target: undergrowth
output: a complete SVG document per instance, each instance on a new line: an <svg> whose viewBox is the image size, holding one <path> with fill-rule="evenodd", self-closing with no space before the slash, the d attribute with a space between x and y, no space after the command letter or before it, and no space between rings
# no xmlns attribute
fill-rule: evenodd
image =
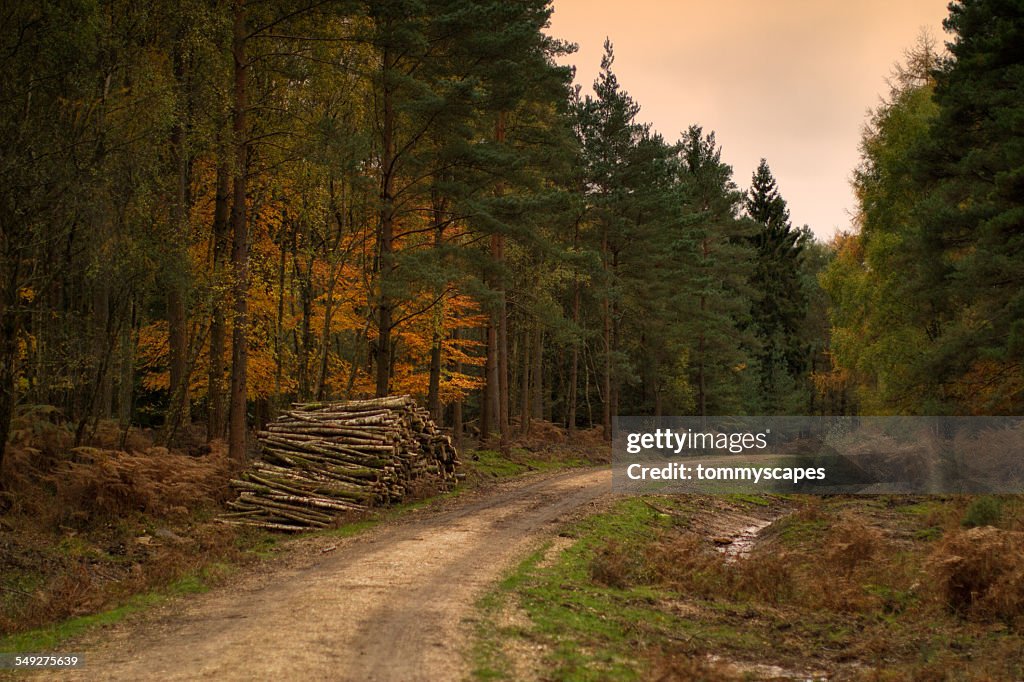
<svg viewBox="0 0 1024 682"><path fill-rule="evenodd" d="M999 527L963 529L960 523L972 501L966 498L945 499L885 497L790 498L791 511L767 529L750 555L728 562L700 530L700 519L710 506L706 497L658 497L652 506L637 497L621 501L609 512L583 520L566 531L573 543L551 558L541 552L527 559L482 603L473 663L477 679L516 679L515 651L535 651L533 664L549 680L647 679L764 679L784 675L896 680L949 679L1015 680L1024 677L1024 535L1020 523L1021 500L1004 498ZM760 500L714 500L713 507L756 513ZM527 624L505 625L509 610L524 612Z"/></svg>
<svg viewBox="0 0 1024 682"><path fill-rule="evenodd" d="M100 422L90 440L76 447L72 427L52 408L38 407L21 410L15 419L0 479L3 483L0 523L0 637L123 607L133 595L170 587L188 576L204 575L213 564L239 560L250 536L211 521L230 492L227 484L233 471L223 443L198 444L188 453L154 445L152 434L135 429L122 430L115 422Z"/></svg>

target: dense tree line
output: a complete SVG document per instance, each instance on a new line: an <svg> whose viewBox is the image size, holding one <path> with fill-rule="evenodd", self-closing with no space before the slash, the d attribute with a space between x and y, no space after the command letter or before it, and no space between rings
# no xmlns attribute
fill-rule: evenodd
<svg viewBox="0 0 1024 682"><path fill-rule="evenodd" d="M640 107L617 82L609 43L593 96L571 89L571 70L554 62L573 48L544 34L551 7L544 1L403 0L398 2L154 2L145 6L113 0L96 2L9 2L0 18L0 328L0 445L18 404L56 404L87 442L102 418L152 426L170 443L193 425L203 425L208 438L228 437L233 456L244 457L247 429L289 402L412 392L460 435L467 429L506 446L514 429L528 430L532 419L606 427L618 413L804 412L817 409L811 378L824 346L823 310L816 275L827 258L805 229L794 229L766 162L756 171L749 194L740 190L713 134L693 125L672 143L638 120Z"/></svg>
<svg viewBox="0 0 1024 682"><path fill-rule="evenodd" d="M1024 7L1018 2L963 0L952 3L944 25L950 36L947 55L939 55L933 42L924 37L895 72L890 95L873 113L862 139L862 163L854 178L859 202L859 233L840 237L836 258L823 279L833 300L833 342L838 374L854 394L862 411L876 413L937 414L1019 414L1024 405L1024 249L1024 127L1024 62L1020 49L1024 35Z"/></svg>

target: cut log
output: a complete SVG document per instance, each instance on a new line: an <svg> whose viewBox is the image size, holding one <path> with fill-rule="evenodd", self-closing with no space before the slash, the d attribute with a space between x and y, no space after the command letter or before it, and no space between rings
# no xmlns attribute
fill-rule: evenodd
<svg viewBox="0 0 1024 682"><path fill-rule="evenodd" d="M424 408L418 406L410 396L392 396L376 399L330 403L298 403L258 434L263 458L230 484L240 495L227 506L233 510L220 516L220 522L293 532L329 526L340 514L404 500L412 490L425 483L447 490L461 479L458 456L449 436L438 428Z"/></svg>

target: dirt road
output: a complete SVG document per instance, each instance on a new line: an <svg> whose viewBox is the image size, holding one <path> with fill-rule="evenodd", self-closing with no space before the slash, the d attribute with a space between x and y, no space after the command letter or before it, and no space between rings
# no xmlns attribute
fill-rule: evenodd
<svg viewBox="0 0 1024 682"><path fill-rule="evenodd" d="M204 678L221 680L286 679L319 680L460 680L469 674L463 651L476 600L514 561L555 533L561 522L610 495L610 470L587 470L560 474L537 480L507 484L490 493L459 501L444 510L422 512L339 543L338 548L299 569L280 568L176 603L147 616L89 637L74 647L86 656L86 667L66 679L171 680Z"/></svg>

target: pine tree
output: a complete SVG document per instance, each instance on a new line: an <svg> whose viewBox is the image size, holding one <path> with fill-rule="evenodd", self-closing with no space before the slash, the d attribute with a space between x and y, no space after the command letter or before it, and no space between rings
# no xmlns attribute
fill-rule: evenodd
<svg viewBox="0 0 1024 682"><path fill-rule="evenodd" d="M474 159L476 192L465 208L472 227L487 237L487 259L477 259L477 271L486 286L485 303L491 318L485 331L486 349L485 386L481 402L481 423L484 439L496 428L502 450L509 449L511 392L510 341L515 332L510 329L510 304L508 254L515 246L512 241L530 242L539 236L534 219L529 214L533 201L544 192L543 179L550 173L542 164L549 161L553 169L559 165L565 139L558 140L571 71L554 65L554 57L571 51L572 47L543 35L552 10L548 0L534 0L512 3L478 3L453 0L452 5L463 9L451 13L470 28L455 34L459 51L471 66L466 75L479 83L475 103L478 113Z"/></svg>
<svg viewBox="0 0 1024 682"><path fill-rule="evenodd" d="M701 416L744 412L753 408L751 350L756 343L749 331L752 290L749 283L754 255L750 246L751 228L738 215L744 197L732 180L732 167L721 161L721 151L713 133L704 134L700 126L691 126L680 142L680 182L684 209L684 228L675 248L689 260L677 309L687 311L687 319L682 324L691 336L689 364L697 414Z"/></svg>
<svg viewBox="0 0 1024 682"><path fill-rule="evenodd" d="M795 395L807 373L808 350L801 342L800 329L807 312L808 301L801 275L801 257L805 238L802 232L792 227L786 202L779 193L776 182L765 159L760 160L745 201L745 208L750 218L757 223L757 231L753 239L756 250L756 265L750 282L759 295L753 306L753 330L759 340L758 367L761 396L765 410L769 412L799 411L799 406L793 404Z"/></svg>
<svg viewBox="0 0 1024 682"><path fill-rule="evenodd" d="M761 232L769 231L786 235L790 230L790 217L786 201L781 196L778 190L776 181L765 159L763 157L752 177L751 187L746 198L745 206L749 216L767 229ZM761 242L764 238L759 234L757 239Z"/></svg>
<svg viewBox="0 0 1024 682"><path fill-rule="evenodd" d="M633 236L632 222L626 208L629 196L636 188L628 179L633 170L630 161L638 142L647 132L647 127L635 121L641 107L620 86L613 69L614 51L610 40L606 40L599 75L594 84L595 95L586 97L579 106L577 116L591 217L595 225L592 247L599 257L601 271L595 274L600 286L601 352L601 398L603 410L602 421L605 439L611 440L612 417L616 414L620 378L624 370L618 350L616 324L622 295L620 264Z"/></svg>
<svg viewBox="0 0 1024 682"><path fill-rule="evenodd" d="M926 373L932 378L939 399L973 410L997 409L1013 413L1024 407L1024 378L1021 373L1024 356L1024 246L1024 90L1024 5L1000 0L963 0L952 3L944 27L954 35L948 46L950 55L936 72L935 100L940 110L919 156L916 175L922 200L917 209L926 257L934 264L925 284L933 293L930 302L941 315L935 331L939 342Z"/></svg>
<svg viewBox="0 0 1024 682"><path fill-rule="evenodd" d="M602 420L606 437L611 437L611 419L622 408L634 413L656 411L663 407L671 374L679 365L677 311L666 302L676 291L679 262L669 250L682 218L674 158L677 149L637 120L639 106L620 85L613 69L614 55L611 43L606 40L600 75L594 85L595 95L577 103L577 126L582 152L582 172L587 201L588 245L600 267L589 275L594 286L589 288L597 308L601 386L599 393L603 408Z"/></svg>

